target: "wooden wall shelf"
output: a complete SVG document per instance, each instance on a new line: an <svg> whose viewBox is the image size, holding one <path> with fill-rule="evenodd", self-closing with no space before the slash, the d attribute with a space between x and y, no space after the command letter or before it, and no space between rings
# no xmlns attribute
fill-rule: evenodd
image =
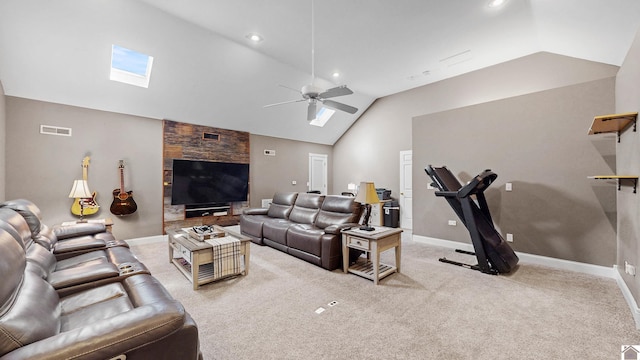
<svg viewBox="0 0 640 360"><path fill-rule="evenodd" d="M633 182L633 193L636 193L638 179L638 175L599 175L597 176L589 176L588 178L592 179L603 180L612 179L617 180L618 186L618 190L620 190L622 181L629 181Z"/></svg>
<svg viewBox="0 0 640 360"><path fill-rule="evenodd" d="M637 112L631 112L629 113L625 113L606 115L598 116L594 117L593 121L587 135L591 135L605 133L617 133L618 137L618 143L620 140L620 133L625 130L633 124L633 131L636 132Z"/></svg>

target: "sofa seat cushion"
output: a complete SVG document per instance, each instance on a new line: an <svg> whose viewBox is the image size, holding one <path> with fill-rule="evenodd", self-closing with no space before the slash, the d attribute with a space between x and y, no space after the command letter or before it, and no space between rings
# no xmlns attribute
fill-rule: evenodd
<svg viewBox="0 0 640 360"><path fill-rule="evenodd" d="M263 238L282 245L287 245L286 238L287 230L293 223L289 221L284 219L271 219L264 222L263 227Z"/></svg>
<svg viewBox="0 0 640 360"><path fill-rule="evenodd" d="M107 258L107 253L103 250L95 250L90 252L89 252L72 257L67 259L57 261L55 268L56 271L62 270L79 266L99 264L110 262Z"/></svg>
<svg viewBox="0 0 640 360"><path fill-rule="evenodd" d="M240 228L242 233L261 240L263 236L263 223L272 218L267 215L254 215L242 214L240 217Z"/></svg>
<svg viewBox="0 0 640 360"><path fill-rule="evenodd" d="M61 332L69 331L102 320L106 319L131 310L134 308L123 286L119 283L114 283L85 291L65 297L60 301L62 313L61 314Z"/></svg>
<svg viewBox="0 0 640 360"><path fill-rule="evenodd" d="M302 224L294 224L289 229L287 235L287 244L290 248L295 249L320 257L322 254L322 236L324 235L324 231L312 225Z"/></svg>

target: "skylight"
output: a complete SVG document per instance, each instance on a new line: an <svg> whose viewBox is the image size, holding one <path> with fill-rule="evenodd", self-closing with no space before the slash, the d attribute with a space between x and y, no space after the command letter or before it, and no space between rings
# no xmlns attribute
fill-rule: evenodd
<svg viewBox="0 0 640 360"><path fill-rule="evenodd" d="M335 110L326 108L327 107L321 107L319 111L317 112L316 117L316 118L310 121L310 124L315 126L322 127L326 124L326 123L332 116L335 112Z"/></svg>
<svg viewBox="0 0 640 360"><path fill-rule="evenodd" d="M153 57L116 45L112 45L112 52L111 65L110 80L117 81L141 87L148 88L153 61Z"/></svg>

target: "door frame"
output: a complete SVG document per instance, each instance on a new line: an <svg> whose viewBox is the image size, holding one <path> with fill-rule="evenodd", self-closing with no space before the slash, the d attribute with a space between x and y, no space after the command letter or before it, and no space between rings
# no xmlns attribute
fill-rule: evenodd
<svg viewBox="0 0 640 360"><path fill-rule="evenodd" d="M309 191L312 190L320 190L322 195L326 195L328 191L328 155L326 154L309 153L309 179L307 183L307 187ZM318 160L319 159L323 160L323 172L322 176L323 180L323 184L322 189L311 189L312 182L313 176L313 164L314 160Z"/></svg>

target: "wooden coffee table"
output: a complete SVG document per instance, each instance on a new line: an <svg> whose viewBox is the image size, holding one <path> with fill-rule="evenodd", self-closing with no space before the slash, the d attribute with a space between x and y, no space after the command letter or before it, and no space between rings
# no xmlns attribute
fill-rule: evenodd
<svg viewBox="0 0 640 360"><path fill-rule="evenodd" d="M200 285L212 282L220 279L214 277L213 270L213 246L205 241L199 241L193 238L184 230L167 230L168 239L169 261L174 264L183 275L192 282L194 291L198 289ZM224 229L224 228L214 225L217 230L225 231L226 235L239 240L241 242L240 253L244 258L244 270L239 274L248 275L249 271L250 257L250 239L238 233Z"/></svg>
<svg viewBox="0 0 640 360"><path fill-rule="evenodd" d="M356 228L342 231L343 270L346 273L350 272L371 280L377 285L380 279L385 277L395 272L400 272L401 264L401 235L402 229L376 226L374 231L366 231ZM367 252L367 259L360 258L354 265L349 267L349 247ZM385 251L392 248L395 250L395 266L380 263L380 254Z"/></svg>

